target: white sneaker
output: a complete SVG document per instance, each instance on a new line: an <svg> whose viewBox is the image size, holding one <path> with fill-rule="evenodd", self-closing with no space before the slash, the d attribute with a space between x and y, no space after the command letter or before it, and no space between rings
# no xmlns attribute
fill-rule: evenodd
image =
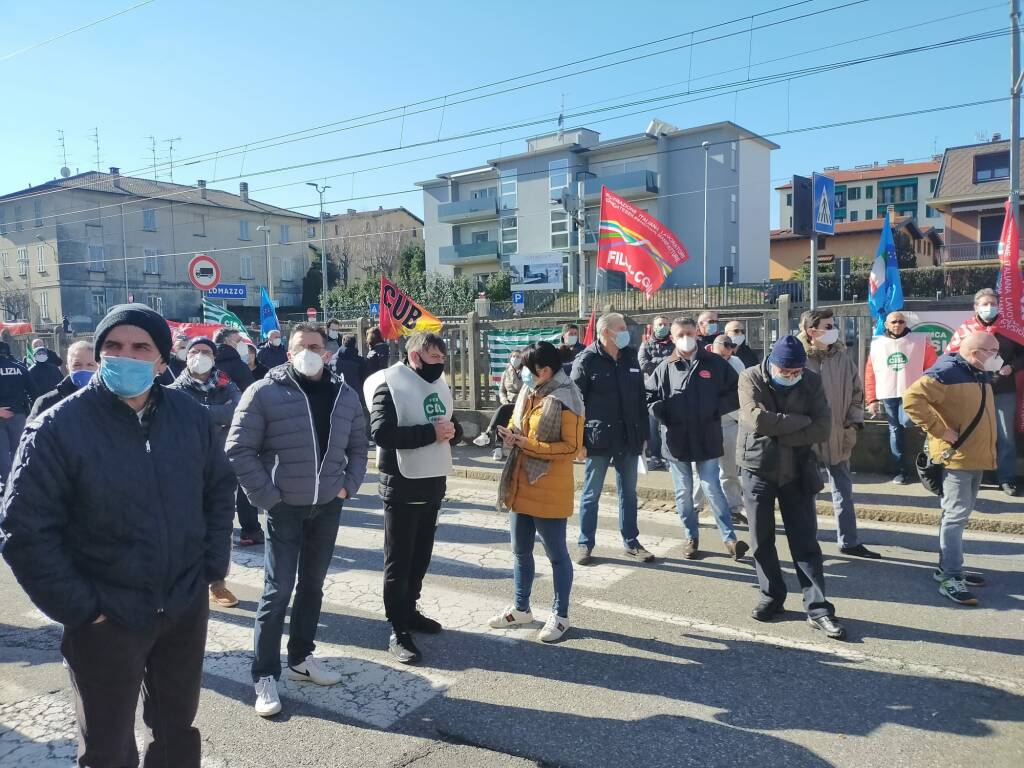
<svg viewBox="0 0 1024 768"><path fill-rule="evenodd" d="M491 444L491 440L490 436L486 433L482 433L472 440L473 444L480 447L487 447Z"/></svg>
<svg viewBox="0 0 1024 768"><path fill-rule="evenodd" d="M502 447L499 446L494 449L492 453L492 459L496 461L500 461L504 459L504 453Z"/></svg>
<svg viewBox="0 0 1024 768"><path fill-rule="evenodd" d="M257 714L262 717L269 717L278 714L281 710L281 703L277 688L277 683L274 677L266 676L260 678L255 685L256 697L255 709Z"/></svg>
<svg viewBox="0 0 1024 768"><path fill-rule="evenodd" d="M342 676L328 667L321 661L310 654L305 661L295 666L289 666L286 673L289 679L314 683L323 686L330 686L341 682Z"/></svg>
<svg viewBox="0 0 1024 768"><path fill-rule="evenodd" d="M558 640L563 637L570 627L570 623L567 617L559 617L552 613L544 626L538 634L538 638L543 642L553 642Z"/></svg>
<svg viewBox="0 0 1024 768"><path fill-rule="evenodd" d="M535 620L530 610L524 611L517 610L513 605L509 605L506 609L489 620L488 625L492 628L499 629L512 627L531 623Z"/></svg>

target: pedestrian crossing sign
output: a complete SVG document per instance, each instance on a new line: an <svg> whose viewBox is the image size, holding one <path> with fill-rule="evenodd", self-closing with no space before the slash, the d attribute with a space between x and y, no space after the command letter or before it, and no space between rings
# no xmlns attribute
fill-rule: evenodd
<svg viewBox="0 0 1024 768"><path fill-rule="evenodd" d="M833 235L835 230L835 180L827 175L812 174L813 228L815 233L827 235Z"/></svg>

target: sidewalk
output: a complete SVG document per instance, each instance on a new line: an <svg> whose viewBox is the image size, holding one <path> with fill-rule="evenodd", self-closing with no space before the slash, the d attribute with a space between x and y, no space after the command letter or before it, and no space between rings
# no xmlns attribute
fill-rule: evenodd
<svg viewBox="0 0 1024 768"><path fill-rule="evenodd" d="M917 482L906 485L892 484L891 477L875 474L853 473L857 518L880 521L938 526L940 519L938 499L929 493ZM1010 498L992 486L984 486L968 525L968 529L1024 535L1024 498ZM491 458L491 450L461 444L454 449L455 475L475 479L498 481L502 465ZM638 494L644 507L674 512L674 498L671 479L668 471L655 471L639 477ZM818 496L818 514L831 517L833 513L828 487ZM577 489L582 489L583 465L579 462L575 467ZM614 493L614 475L610 470L605 485L605 490Z"/></svg>

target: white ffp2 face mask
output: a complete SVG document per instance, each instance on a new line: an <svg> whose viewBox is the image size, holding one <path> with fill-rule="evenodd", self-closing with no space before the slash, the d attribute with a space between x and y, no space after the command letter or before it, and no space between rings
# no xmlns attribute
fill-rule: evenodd
<svg viewBox="0 0 1024 768"><path fill-rule="evenodd" d="M997 354L984 362L984 370L988 372L998 372L1005 364L1003 358Z"/></svg>
<svg viewBox="0 0 1024 768"><path fill-rule="evenodd" d="M687 354L695 350L697 346L697 340L691 336L682 336L677 339L675 343L678 350L683 353Z"/></svg>
<svg viewBox="0 0 1024 768"><path fill-rule="evenodd" d="M743 344L745 340L745 335L741 333L737 334L730 334L729 338L737 347Z"/></svg>
<svg viewBox="0 0 1024 768"><path fill-rule="evenodd" d="M322 358L317 354L309 350L303 350L293 356L291 362L297 372L307 377L313 377L320 373L324 366Z"/></svg>
<svg viewBox="0 0 1024 768"><path fill-rule="evenodd" d="M818 341L827 346L834 344L839 338L839 332L837 328L832 328L825 331L818 339Z"/></svg>
<svg viewBox="0 0 1024 768"><path fill-rule="evenodd" d="M213 368L214 362L211 356L204 354L196 354L188 359L187 366L190 372L198 375L202 375L208 372Z"/></svg>

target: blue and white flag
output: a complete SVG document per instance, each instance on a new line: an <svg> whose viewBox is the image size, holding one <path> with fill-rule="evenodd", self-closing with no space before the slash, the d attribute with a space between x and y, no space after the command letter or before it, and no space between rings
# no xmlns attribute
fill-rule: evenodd
<svg viewBox="0 0 1024 768"><path fill-rule="evenodd" d="M261 335L264 340L266 340L270 331L276 330L280 331L280 327L276 312L274 305L267 292L266 288L261 286L261 301L260 305Z"/></svg>
<svg viewBox="0 0 1024 768"><path fill-rule="evenodd" d="M886 314L903 308L904 299L894 240L888 211L885 217L879 244L869 277L868 294L868 303L872 313L877 318L875 335L881 335L884 331L884 323Z"/></svg>

